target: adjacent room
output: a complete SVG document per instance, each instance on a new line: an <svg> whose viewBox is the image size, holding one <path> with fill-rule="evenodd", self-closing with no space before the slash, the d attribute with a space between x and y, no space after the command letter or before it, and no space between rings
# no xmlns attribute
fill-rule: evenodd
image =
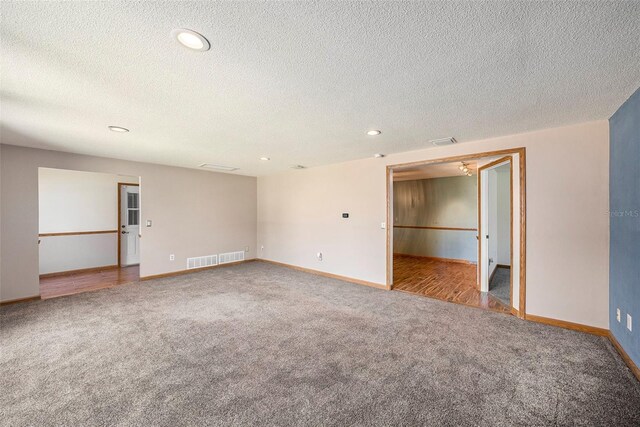
<svg viewBox="0 0 640 427"><path fill-rule="evenodd" d="M640 118L640 2L634 1L282 1L0 1L0 426L617 426L640 426Z"/></svg>
<svg viewBox="0 0 640 427"><path fill-rule="evenodd" d="M139 190L139 177L46 168L38 168L39 239L39 261L40 295L43 299L67 295L134 282L139 279L140 213Z"/></svg>
<svg viewBox="0 0 640 427"><path fill-rule="evenodd" d="M513 198L519 198L518 193L512 197L511 156L497 158L491 157L448 162L431 161L421 164L402 165L391 168L393 179L393 264L392 289L503 313L516 314L517 308L512 299L511 263Z"/></svg>

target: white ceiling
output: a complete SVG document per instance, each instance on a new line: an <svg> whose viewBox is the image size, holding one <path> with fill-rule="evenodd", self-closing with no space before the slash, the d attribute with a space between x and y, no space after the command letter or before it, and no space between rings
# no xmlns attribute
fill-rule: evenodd
<svg viewBox="0 0 640 427"><path fill-rule="evenodd" d="M202 162L240 167L236 174L262 175L288 169L293 164L313 166L367 157L377 152L390 153L430 147L426 140L454 135L459 142L609 117L640 85L640 2L306 2L1 2L1 103L2 143L6 143L196 168ZM171 29L184 27L203 33L211 43L211 51L198 54L176 44L170 36ZM128 135L109 132L107 125L130 127ZM370 129L381 129L384 134L371 138L364 133ZM273 159L267 163L258 160L262 155Z"/></svg>

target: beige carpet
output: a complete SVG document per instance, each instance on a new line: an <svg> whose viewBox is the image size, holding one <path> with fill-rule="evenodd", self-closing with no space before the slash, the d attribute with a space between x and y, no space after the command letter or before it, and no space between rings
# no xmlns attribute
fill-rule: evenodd
<svg viewBox="0 0 640 427"><path fill-rule="evenodd" d="M0 424L5 426L48 425L100 426L273 425L447 425L456 426L569 425L640 426L640 386L606 339L519 320L510 316L396 292L389 292L333 280L263 263L255 262L178 277L163 279L52 300L6 306L0 311Z"/></svg>

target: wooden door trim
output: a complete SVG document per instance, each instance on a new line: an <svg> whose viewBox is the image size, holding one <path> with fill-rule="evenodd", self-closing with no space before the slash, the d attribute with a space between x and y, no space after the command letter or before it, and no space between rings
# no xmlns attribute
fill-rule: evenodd
<svg viewBox="0 0 640 427"><path fill-rule="evenodd" d="M37 236L42 237L49 237L68 236L87 235L104 234L108 234L115 233L119 230L98 230L96 231L89 231L67 232L63 232L45 233L41 233Z"/></svg>
<svg viewBox="0 0 640 427"><path fill-rule="evenodd" d="M140 183L129 183L117 182L117 221L118 225L117 234L118 238L117 239L117 266L121 267L121 222L121 192L123 186L140 186ZM139 217L141 220L141 215Z"/></svg>
<svg viewBox="0 0 640 427"><path fill-rule="evenodd" d="M436 226L423 226L403 225L393 225L393 228L410 229L423 229L434 230L457 231L477 231L477 229L475 228L450 227Z"/></svg>
<svg viewBox="0 0 640 427"><path fill-rule="evenodd" d="M526 151L525 147L520 147L509 149L481 152L405 163L386 165L386 198L387 210L386 215L387 219L386 236L386 261L387 287L391 290L393 282L390 249L391 240L393 232L390 195L390 180L393 168L420 166L437 163L460 161L475 160L487 157L500 156L508 156L519 155L519 175L520 187L519 191L520 199L519 214L520 228L520 269L519 273L520 279L519 302L518 317L526 319ZM512 210L512 222L513 220L513 208ZM511 275L513 275L513 269L511 269ZM513 187L513 176L511 182Z"/></svg>

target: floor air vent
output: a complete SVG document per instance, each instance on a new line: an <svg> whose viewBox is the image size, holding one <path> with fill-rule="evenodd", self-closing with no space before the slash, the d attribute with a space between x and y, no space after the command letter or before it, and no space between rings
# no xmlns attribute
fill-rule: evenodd
<svg viewBox="0 0 640 427"><path fill-rule="evenodd" d="M204 267L213 266L218 264L218 255L210 255L208 256L203 256L199 257L187 258L187 269L201 268Z"/></svg>
<svg viewBox="0 0 640 427"><path fill-rule="evenodd" d="M239 251L237 252L233 252L221 254L219 254L219 263L222 264L234 262L243 261L244 259L244 251Z"/></svg>

